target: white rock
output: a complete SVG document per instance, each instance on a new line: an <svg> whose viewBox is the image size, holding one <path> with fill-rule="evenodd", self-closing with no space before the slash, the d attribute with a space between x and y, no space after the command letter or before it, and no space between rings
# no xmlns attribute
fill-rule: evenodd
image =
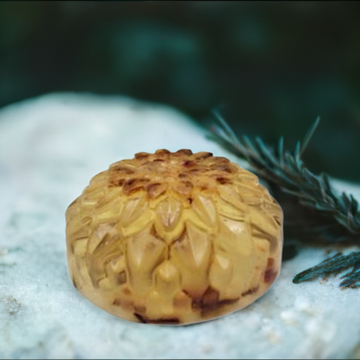
<svg viewBox="0 0 360 360"><path fill-rule="evenodd" d="M205 132L182 114L166 106L142 103L126 98L71 94L51 94L3 108L0 112L0 358L259 358L342 358L359 356L360 334L359 290L339 290L339 279L332 279L327 282L315 281L294 285L291 280L296 273L325 259L324 249L305 248L297 257L284 263L280 277L268 293L246 309L214 321L187 327L165 327L129 323L116 318L92 305L74 289L68 278L65 253L65 223L64 214L67 207L82 191L92 176L105 169L113 162L131 157L138 151L152 152L161 147L174 151L188 147L194 151L210 151L217 155L236 159L213 142L205 138ZM360 194L360 186L337 182L337 189Z"/></svg>

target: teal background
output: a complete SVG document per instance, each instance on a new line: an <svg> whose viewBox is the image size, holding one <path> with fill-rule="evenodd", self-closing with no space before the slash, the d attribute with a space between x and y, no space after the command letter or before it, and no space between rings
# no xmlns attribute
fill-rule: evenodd
<svg viewBox="0 0 360 360"><path fill-rule="evenodd" d="M238 134L259 135L267 142L275 142L279 136L284 135L286 147L293 149L296 141L302 139L306 131L320 114L322 121L304 157L307 165L314 172L324 171L335 177L360 182L359 153L360 149L360 3L356 2L169 2L148 1L144 2L0 2L0 106L52 91L81 91L105 94L121 94L149 101L166 103L183 111L205 126L209 126L212 109L219 108L225 118Z"/></svg>

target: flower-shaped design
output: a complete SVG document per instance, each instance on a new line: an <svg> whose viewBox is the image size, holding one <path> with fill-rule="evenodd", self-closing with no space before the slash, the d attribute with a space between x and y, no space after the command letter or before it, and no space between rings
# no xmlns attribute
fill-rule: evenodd
<svg viewBox="0 0 360 360"><path fill-rule="evenodd" d="M66 213L67 254L70 276L76 288L88 299L101 308L118 317L135 322L166 324L185 324L204 321L241 309L260 297L273 283L279 272L281 261L282 239L282 210L264 186L260 185L256 176L223 157L215 157L206 151L193 154L190 150L180 150L174 153L159 149L155 154L137 153L134 159L120 161L111 165L109 169L95 176L79 198L70 205Z"/></svg>

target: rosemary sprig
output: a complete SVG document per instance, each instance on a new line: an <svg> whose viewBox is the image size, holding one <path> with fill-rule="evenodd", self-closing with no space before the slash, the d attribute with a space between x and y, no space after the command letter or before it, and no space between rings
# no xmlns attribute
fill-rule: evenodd
<svg viewBox="0 0 360 360"><path fill-rule="evenodd" d="M219 113L215 113L219 123L213 126L213 132L216 139L227 147L237 156L246 160L257 175L268 182L275 197L283 207L286 221L284 225L286 237L294 237L302 241L319 240L333 243L346 240L356 241L360 245L360 215L359 204L353 196L343 193L339 196L332 191L328 175L324 173L318 176L315 175L305 167L301 157L320 122L320 118L317 119L306 135L302 145L298 142L293 153L284 150L284 140L281 136L277 147L265 145L259 136L254 141L243 135L240 140ZM343 267L360 266L360 251L354 265L351 261L341 263ZM296 283L310 279L309 275L303 276L304 272L295 277L294 282ZM334 267L328 268L328 262L325 267L325 274L335 273ZM310 274L318 274L319 268L315 267L308 270ZM339 285L345 287L350 286L346 280ZM340 257L334 260L340 267Z"/></svg>
<svg viewBox="0 0 360 360"><path fill-rule="evenodd" d="M321 276L328 276L332 274L337 274L351 267L354 269L342 276L343 281L340 284L341 287L359 287L356 285L360 280L360 252L353 252L348 255L343 255L339 253L332 257L322 262L318 265L313 267L298 274L294 277L293 281L295 284Z"/></svg>

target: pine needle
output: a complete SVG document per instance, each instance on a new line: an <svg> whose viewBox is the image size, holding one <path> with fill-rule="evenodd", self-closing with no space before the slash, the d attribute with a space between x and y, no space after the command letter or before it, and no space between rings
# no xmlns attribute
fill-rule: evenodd
<svg viewBox="0 0 360 360"><path fill-rule="evenodd" d="M335 275L352 267L352 271L349 272L342 276L343 281L340 283L340 287L345 288L349 287L356 288L360 286L360 252L353 252L346 256L339 253L315 266L296 275L293 280L293 283L297 284L301 282L313 279L317 277L326 277L330 275Z"/></svg>

